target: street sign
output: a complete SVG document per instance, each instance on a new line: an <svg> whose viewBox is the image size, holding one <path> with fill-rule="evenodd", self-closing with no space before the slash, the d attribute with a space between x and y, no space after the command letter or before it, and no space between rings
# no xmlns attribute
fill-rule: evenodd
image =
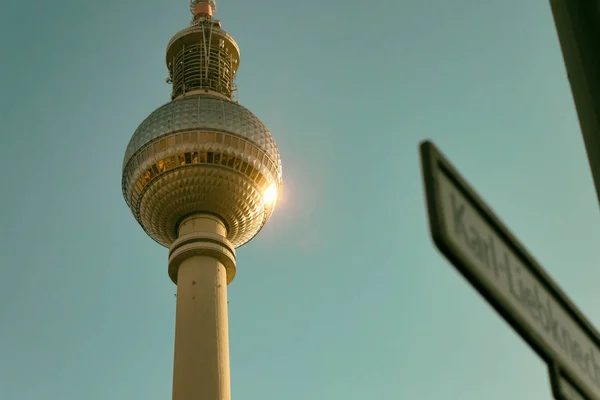
<svg viewBox="0 0 600 400"><path fill-rule="evenodd" d="M577 390L561 373L559 368L554 364L549 365L549 373L553 395L556 400L586 400L582 393Z"/></svg>
<svg viewBox="0 0 600 400"><path fill-rule="evenodd" d="M590 400L600 400L600 336L597 332L536 261L430 141L421 143L420 149L430 228L434 243L444 255L514 329L519 333L546 362L557 364L563 374Z"/></svg>

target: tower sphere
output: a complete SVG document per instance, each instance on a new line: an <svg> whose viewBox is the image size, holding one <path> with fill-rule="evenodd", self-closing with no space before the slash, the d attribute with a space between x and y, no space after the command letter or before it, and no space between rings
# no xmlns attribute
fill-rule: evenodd
<svg viewBox="0 0 600 400"><path fill-rule="evenodd" d="M175 99L160 107L142 122L131 138L124 157L122 181L122 188L125 199L137 220L150 237L167 248L176 240L178 224L187 216L198 213L209 213L220 217L227 227L228 239L235 247L239 247L254 237L270 217L275 207L277 191L282 181L280 154L273 139L263 123L247 109L237 103L218 96L202 94L192 94Z"/></svg>

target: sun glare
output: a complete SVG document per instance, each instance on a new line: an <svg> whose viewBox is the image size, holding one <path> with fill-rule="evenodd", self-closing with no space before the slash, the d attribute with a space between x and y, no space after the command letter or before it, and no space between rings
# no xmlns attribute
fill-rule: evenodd
<svg viewBox="0 0 600 400"><path fill-rule="evenodd" d="M275 203L277 199L277 187L274 183L267 188L263 194L263 196L265 203L272 204L270 203Z"/></svg>

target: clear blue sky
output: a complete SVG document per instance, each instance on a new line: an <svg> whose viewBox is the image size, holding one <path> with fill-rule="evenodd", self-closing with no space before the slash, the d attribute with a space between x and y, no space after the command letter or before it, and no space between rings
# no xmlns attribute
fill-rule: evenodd
<svg viewBox="0 0 600 400"><path fill-rule="evenodd" d="M413 0L368 2L319 1L315 2L219 0L217 16L240 44L239 100L267 124L279 145L284 165L284 195L271 221L256 239L238 251L238 276L228 288L233 399L340 400L389 399L546 400L551 397L545 365L436 251L428 234L417 147L422 138L432 138L593 322L600 326L599 291L600 221L597 203L548 1ZM0 203L0 399L15 400L161 400L170 399L176 289L167 276L167 250L154 243L135 222L120 193L122 157L134 129L150 112L170 99L163 54L169 38L189 22L187 0L99 1L62 0L35 2L4 0L0 6L0 145L4 151Z"/></svg>

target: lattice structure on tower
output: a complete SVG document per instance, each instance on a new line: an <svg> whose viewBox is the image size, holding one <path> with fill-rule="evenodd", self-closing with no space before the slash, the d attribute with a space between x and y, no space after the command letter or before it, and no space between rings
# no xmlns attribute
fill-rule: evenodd
<svg viewBox="0 0 600 400"><path fill-rule="evenodd" d="M239 63L239 47L233 38L221 28L221 22L211 17L217 7L214 2L208 3L191 0L190 7L194 16L189 27L176 34L170 42L167 48L167 64L169 72L167 82L172 83L172 100L190 93L198 94L203 93L219 94L231 100L234 98L235 86L235 76Z"/></svg>

